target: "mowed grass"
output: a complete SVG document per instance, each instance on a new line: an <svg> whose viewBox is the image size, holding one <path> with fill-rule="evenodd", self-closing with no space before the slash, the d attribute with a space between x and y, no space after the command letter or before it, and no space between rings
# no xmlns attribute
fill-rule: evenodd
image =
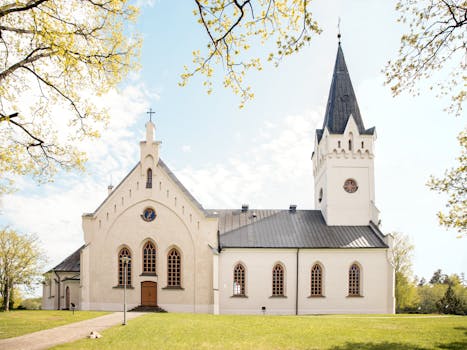
<svg viewBox="0 0 467 350"><path fill-rule="evenodd" d="M23 310L21 311L0 312L0 339L14 337L29 333L59 326L101 316L109 313L107 312L77 311L73 315L71 311L59 310Z"/></svg>
<svg viewBox="0 0 467 350"><path fill-rule="evenodd" d="M249 316L170 314L148 314L129 321L128 326L117 326L102 332L103 339L85 339L60 346L53 349L220 349L253 349L257 350L284 349L326 349L341 350L374 349L378 350L389 349L394 350L457 349L467 350L467 317L445 316L359 316L344 315L340 316Z"/></svg>

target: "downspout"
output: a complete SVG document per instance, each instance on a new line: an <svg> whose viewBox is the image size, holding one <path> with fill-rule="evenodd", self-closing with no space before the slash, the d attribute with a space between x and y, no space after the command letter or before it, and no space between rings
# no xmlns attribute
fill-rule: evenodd
<svg viewBox="0 0 467 350"><path fill-rule="evenodd" d="M58 279L55 279L55 280L58 284L58 293L57 298L58 296L57 303L58 301L57 305L57 309L60 310L60 299L61 281L59 276L55 270L54 271L54 272Z"/></svg>
<svg viewBox="0 0 467 350"><path fill-rule="evenodd" d="M299 248L297 248L296 255L296 297L295 310L295 314L298 315L298 296L299 278Z"/></svg>

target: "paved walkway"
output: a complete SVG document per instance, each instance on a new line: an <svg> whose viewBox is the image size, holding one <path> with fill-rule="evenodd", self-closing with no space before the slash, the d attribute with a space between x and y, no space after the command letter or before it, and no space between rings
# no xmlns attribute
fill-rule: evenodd
<svg viewBox="0 0 467 350"><path fill-rule="evenodd" d="M84 338L89 335L92 330L99 332L105 329L122 323L123 319L123 312L116 312L111 314L91 319L65 325L12 338L4 339L0 340L0 350L35 350L46 349L61 344L70 342ZM145 314L138 312L129 312L127 315L127 321Z"/></svg>

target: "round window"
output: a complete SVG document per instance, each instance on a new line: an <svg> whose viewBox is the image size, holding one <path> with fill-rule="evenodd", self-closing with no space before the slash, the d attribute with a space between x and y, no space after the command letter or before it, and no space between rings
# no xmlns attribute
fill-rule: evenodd
<svg viewBox="0 0 467 350"><path fill-rule="evenodd" d="M141 216L142 219L147 222L153 221L156 217L156 213L154 209L150 207L146 207L148 208L145 208L142 215Z"/></svg>
<svg viewBox="0 0 467 350"><path fill-rule="evenodd" d="M356 181L352 179L347 179L345 182L343 187L346 192L350 193L354 193L358 190L358 186Z"/></svg>

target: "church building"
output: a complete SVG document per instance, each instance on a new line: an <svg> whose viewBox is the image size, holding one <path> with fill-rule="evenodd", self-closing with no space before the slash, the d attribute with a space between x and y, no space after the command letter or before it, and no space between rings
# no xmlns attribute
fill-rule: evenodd
<svg viewBox="0 0 467 350"><path fill-rule="evenodd" d="M140 306L162 308L170 312L229 314L310 314L345 313L394 313L394 270L388 259L392 238L379 230L379 212L375 205L374 158L375 128L365 128L341 48L339 43L323 126L315 132L315 145L311 158L313 165L315 210L302 210L293 205L286 209L251 209L247 204L231 209L205 209L189 192L160 158L160 142L155 140L155 126L151 121L146 124L146 139L140 143L140 160L117 187L109 187L108 196L93 213L82 214L84 244L49 272L49 277L43 288L43 309L68 309L73 305L82 310L106 310L121 311L125 289L128 310Z"/></svg>

